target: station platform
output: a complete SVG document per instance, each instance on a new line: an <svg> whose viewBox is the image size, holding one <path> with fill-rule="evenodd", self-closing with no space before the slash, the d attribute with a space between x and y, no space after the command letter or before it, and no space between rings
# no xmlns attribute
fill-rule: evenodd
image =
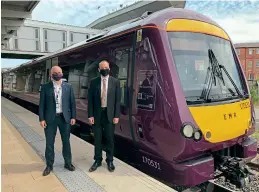
<svg viewBox="0 0 259 192"><path fill-rule="evenodd" d="M62 153L62 144L59 132L57 132L55 143L55 159L54 170L50 175L43 177L42 173L45 167L45 160L44 156L45 150L45 141L44 130L40 127L37 115L1 96L2 140L2 192L8 191L17 192L15 191L59 192L105 192L103 191L112 192L173 192L175 190L130 166L116 158L114 159L115 171L111 173L106 169L106 162L94 172L90 173L88 171L93 162L93 158L94 146L71 134L70 138L73 162L76 169L73 173L63 168L64 165Z"/></svg>

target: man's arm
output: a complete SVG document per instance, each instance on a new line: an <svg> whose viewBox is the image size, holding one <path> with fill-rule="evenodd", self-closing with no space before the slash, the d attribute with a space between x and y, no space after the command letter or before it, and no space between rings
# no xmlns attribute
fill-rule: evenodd
<svg viewBox="0 0 259 192"><path fill-rule="evenodd" d="M71 119L76 119L76 105L74 93L73 88L71 85L70 93L71 95L70 96L71 102L70 100L71 104Z"/></svg>
<svg viewBox="0 0 259 192"><path fill-rule="evenodd" d="M118 80L116 80L116 84L115 95L115 117L113 118L119 118L120 116L120 112L121 96L120 81Z"/></svg>
<svg viewBox="0 0 259 192"><path fill-rule="evenodd" d="M40 122L45 120L44 116L45 108L45 85L42 85L40 93L40 97L39 108L39 120Z"/></svg>
<svg viewBox="0 0 259 192"><path fill-rule="evenodd" d="M91 80L89 89L88 90L88 118L94 117L93 116L93 80Z"/></svg>

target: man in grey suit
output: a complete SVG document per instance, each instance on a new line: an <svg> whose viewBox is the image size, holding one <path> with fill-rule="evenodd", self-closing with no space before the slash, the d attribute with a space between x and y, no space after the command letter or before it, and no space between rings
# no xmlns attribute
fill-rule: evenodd
<svg viewBox="0 0 259 192"><path fill-rule="evenodd" d="M40 124L44 129L46 140L45 159L46 157L46 167L43 173L43 177L47 175L53 170L54 158L54 145L57 128L58 126L60 131L63 147L62 152L64 159L65 163L64 167L69 170L74 172L75 168L72 164L72 159L70 143L70 125L75 125L76 113L76 106L74 94L72 86L66 82L62 82L62 69L57 66L53 66L50 73L51 82L44 84L41 88L40 96L39 113L39 118Z"/></svg>

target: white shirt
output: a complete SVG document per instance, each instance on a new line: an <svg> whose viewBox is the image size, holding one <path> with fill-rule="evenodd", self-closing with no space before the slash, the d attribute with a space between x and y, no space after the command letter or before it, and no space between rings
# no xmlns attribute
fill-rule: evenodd
<svg viewBox="0 0 259 192"><path fill-rule="evenodd" d="M108 75L105 77L101 76L101 92L102 94L103 86L103 79L106 79L106 93L105 98L106 96L104 107L107 107L107 97L108 87L109 75Z"/></svg>
<svg viewBox="0 0 259 192"><path fill-rule="evenodd" d="M53 81L54 91L55 95L56 109L56 113L62 113L62 89L61 85L62 84L58 85Z"/></svg>

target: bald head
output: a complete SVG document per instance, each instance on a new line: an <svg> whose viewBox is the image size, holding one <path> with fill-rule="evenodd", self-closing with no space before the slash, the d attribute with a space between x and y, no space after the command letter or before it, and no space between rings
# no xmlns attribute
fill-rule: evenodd
<svg viewBox="0 0 259 192"><path fill-rule="evenodd" d="M108 75L110 70L109 63L105 60L104 60L100 62L99 65L99 72L100 72L102 76L107 76Z"/></svg>
<svg viewBox="0 0 259 192"><path fill-rule="evenodd" d="M50 73L50 77L54 80L56 81L60 81L63 75L62 70L59 66L53 66L51 69Z"/></svg>
<svg viewBox="0 0 259 192"><path fill-rule="evenodd" d="M108 61L104 60L100 62L99 65L99 69L109 69L109 65Z"/></svg>
<svg viewBox="0 0 259 192"><path fill-rule="evenodd" d="M62 75L62 69L58 66L54 66L51 68L50 75L52 75L54 73L61 73Z"/></svg>

